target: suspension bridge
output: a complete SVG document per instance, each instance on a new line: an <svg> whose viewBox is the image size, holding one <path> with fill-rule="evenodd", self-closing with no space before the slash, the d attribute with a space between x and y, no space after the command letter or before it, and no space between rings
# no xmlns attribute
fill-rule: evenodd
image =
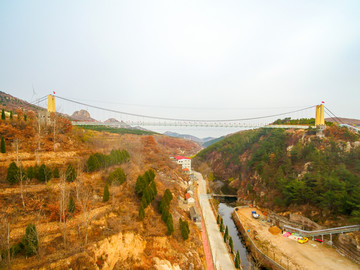
<svg viewBox="0 0 360 270"><path fill-rule="evenodd" d="M99 126L122 127L130 126L131 127L137 126L144 127L142 126L181 127L228 128L250 129L259 128L275 128L298 129L306 129L310 127L324 129L325 127L324 113L327 113L331 117L336 119L337 117L327 108L323 104L310 106L295 110L281 113L271 114L261 116L231 119L218 119L214 120L208 119L197 119L199 120L152 116L121 111L93 105L71 99L53 95L47 95L32 103L39 105L42 102L47 102L47 112L56 112L55 98L64 102L74 104L86 109L90 108L116 115L121 121L105 121L105 122L94 120L73 120L71 124L82 126ZM315 125L272 124L275 119L281 117L288 117L300 112L311 111L309 115L313 115L315 108Z"/></svg>

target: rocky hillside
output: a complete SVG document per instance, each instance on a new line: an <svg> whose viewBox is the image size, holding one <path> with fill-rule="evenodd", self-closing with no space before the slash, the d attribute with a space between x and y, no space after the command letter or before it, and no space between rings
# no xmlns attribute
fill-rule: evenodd
<svg viewBox="0 0 360 270"><path fill-rule="evenodd" d="M341 128L334 125L324 131L324 137L318 137L313 130L299 130L261 129L241 132L225 138L200 152L195 158L194 163L197 169L203 172L210 180L219 179L225 183L226 191L235 191L239 197L245 200L254 200L263 207L279 211L292 211L300 213L317 222L338 225L360 222L360 146L359 136L345 128Z"/></svg>
<svg viewBox="0 0 360 270"><path fill-rule="evenodd" d="M5 138L6 152L0 154L0 232L0 270L10 264L12 269L77 269L81 266L86 269L204 269L205 264L200 232L194 224L190 222L186 205L178 198L183 196L187 187L188 176L182 173L180 167L168 158L173 155L194 155L199 149L198 145L185 140L158 135L139 135L109 133L72 127L70 121L57 117L55 133L52 125L42 123L39 133L36 116L32 114L25 118L15 116L11 119L0 120L0 135ZM147 204L144 213L145 217L141 220L139 213L144 199L135 192L137 178L150 169L155 172L156 193L151 193L151 200L146 196ZM159 204L167 188L171 193L173 198L169 204L169 211L172 217L173 231L169 231L169 224L165 223L159 211ZM188 222L190 231L188 240L184 240L179 227L179 218ZM127 159L117 163L117 148L129 154ZM122 179L115 182L116 176Z"/></svg>
<svg viewBox="0 0 360 270"><path fill-rule="evenodd" d="M31 111L43 110L43 109L13 96L4 92L0 91L0 108L4 108L9 111L11 111L11 110L15 112L20 109L26 111L33 110Z"/></svg>

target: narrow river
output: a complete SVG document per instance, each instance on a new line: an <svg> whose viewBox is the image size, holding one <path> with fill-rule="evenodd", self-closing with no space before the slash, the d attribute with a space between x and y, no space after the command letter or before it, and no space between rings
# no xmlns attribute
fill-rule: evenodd
<svg viewBox="0 0 360 270"><path fill-rule="evenodd" d="M231 215L234 210L234 208L229 206L224 203L220 203L219 205L218 212L222 218L225 225L228 226L229 234L231 236L233 240L234 247L235 253L238 249L241 259L241 263L243 267L243 269L253 269L252 265L252 261L251 257L245 247L242 243L241 241L241 237L239 234Z"/></svg>

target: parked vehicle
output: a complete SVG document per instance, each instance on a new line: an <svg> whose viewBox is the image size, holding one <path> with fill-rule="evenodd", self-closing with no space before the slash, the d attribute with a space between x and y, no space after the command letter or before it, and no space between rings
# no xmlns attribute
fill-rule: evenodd
<svg viewBox="0 0 360 270"><path fill-rule="evenodd" d="M252 211L252 217L256 219L257 219L261 216L255 212L257 211Z"/></svg>
<svg viewBox="0 0 360 270"><path fill-rule="evenodd" d="M313 240L321 243L324 241L322 240L317 238Z"/></svg>
<svg viewBox="0 0 360 270"><path fill-rule="evenodd" d="M305 244L304 243L308 242L308 238L307 237L303 237L301 238L297 241L301 244Z"/></svg>

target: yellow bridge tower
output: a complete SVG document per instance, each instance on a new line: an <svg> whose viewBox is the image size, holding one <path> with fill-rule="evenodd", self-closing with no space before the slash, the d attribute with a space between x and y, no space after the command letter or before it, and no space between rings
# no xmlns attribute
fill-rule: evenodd
<svg viewBox="0 0 360 270"><path fill-rule="evenodd" d="M322 105L317 105L316 107L316 111L315 126L325 126L324 113L324 104L320 104Z"/></svg>
<svg viewBox="0 0 360 270"><path fill-rule="evenodd" d="M48 105L47 109L48 113L56 112L55 98L56 97L52 95L48 95Z"/></svg>

